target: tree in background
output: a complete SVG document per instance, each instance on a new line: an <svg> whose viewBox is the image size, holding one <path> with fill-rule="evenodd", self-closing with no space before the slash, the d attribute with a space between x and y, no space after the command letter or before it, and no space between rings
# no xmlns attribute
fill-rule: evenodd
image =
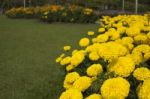
<svg viewBox="0 0 150 99"><path fill-rule="evenodd" d="M24 5L24 0L0 0L0 7L3 8L9 9L10 8L15 7L19 7ZM50 1L54 1L52 0L26 0L26 5L29 6L39 6L47 4L49 4Z"/></svg>
<svg viewBox="0 0 150 99"><path fill-rule="evenodd" d="M0 0L0 8L7 9L14 7L18 7L23 5L23 0Z"/></svg>

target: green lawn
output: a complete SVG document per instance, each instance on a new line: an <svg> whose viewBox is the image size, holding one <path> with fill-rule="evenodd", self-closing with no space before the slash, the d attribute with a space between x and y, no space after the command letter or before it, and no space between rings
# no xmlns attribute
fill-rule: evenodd
<svg viewBox="0 0 150 99"><path fill-rule="evenodd" d="M99 26L92 24L67 24L59 23L47 24L40 22L36 20L14 19L14 20L6 18L5 16L0 16L0 99L57 99L59 94L62 88L63 82L63 77L64 73L60 70L59 65L55 63L55 58L59 55L62 50L63 45L67 44L72 45L75 47L77 46L78 42L77 42L81 37L85 36L87 31L90 30L94 30Z"/></svg>

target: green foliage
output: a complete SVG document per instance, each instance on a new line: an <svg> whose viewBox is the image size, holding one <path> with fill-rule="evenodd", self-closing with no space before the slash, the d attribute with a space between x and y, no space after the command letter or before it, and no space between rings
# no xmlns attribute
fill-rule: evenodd
<svg viewBox="0 0 150 99"><path fill-rule="evenodd" d="M93 93L100 93L100 89L104 81L110 78L113 78L115 76L113 72L108 73L102 72L103 73L99 74L97 78L92 84L84 93L85 98L87 96L88 96Z"/></svg>
<svg viewBox="0 0 150 99"><path fill-rule="evenodd" d="M138 97L136 91L137 88L140 83L137 79L136 81L136 78L133 77L133 75L130 76L126 79L129 81L130 85L130 91L128 96L127 99L138 99Z"/></svg>
<svg viewBox="0 0 150 99"><path fill-rule="evenodd" d="M146 61L147 67L148 68L150 69L150 59Z"/></svg>
<svg viewBox="0 0 150 99"><path fill-rule="evenodd" d="M106 79L105 78L105 74L103 73L101 73L98 77L92 84L84 93L85 98L87 96L88 96L93 93L99 93L100 91L100 89L103 83Z"/></svg>

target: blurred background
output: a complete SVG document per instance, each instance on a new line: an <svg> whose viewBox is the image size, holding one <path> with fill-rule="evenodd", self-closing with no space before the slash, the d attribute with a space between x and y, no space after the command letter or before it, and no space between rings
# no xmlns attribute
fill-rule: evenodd
<svg viewBox="0 0 150 99"><path fill-rule="evenodd" d="M102 13L119 13L123 11L124 13L124 11L128 13L132 13L135 12L136 5L136 1L138 1L138 12L141 13L150 11L150 0L0 0L0 6L1 12L3 12L7 9L9 9L13 7L19 7L24 6L28 7L33 6L39 6L55 4L64 5L77 5L85 7L87 7L95 9L95 11L98 11Z"/></svg>

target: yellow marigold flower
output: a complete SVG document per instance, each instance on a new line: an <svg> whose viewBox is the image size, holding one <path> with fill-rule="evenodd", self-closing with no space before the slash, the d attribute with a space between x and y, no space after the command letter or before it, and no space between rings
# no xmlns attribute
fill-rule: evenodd
<svg viewBox="0 0 150 99"><path fill-rule="evenodd" d="M56 63L59 63L62 59L63 58L59 57L56 59Z"/></svg>
<svg viewBox="0 0 150 99"><path fill-rule="evenodd" d="M143 60L143 57L141 53L131 53L133 54L129 55L133 60L136 65L140 64Z"/></svg>
<svg viewBox="0 0 150 99"><path fill-rule="evenodd" d="M109 60L109 61L115 58L118 58L120 56L126 55L128 50L127 49L126 47L122 45L115 42L110 42L106 43L100 44L98 48L99 48L98 51L99 56L103 58L105 60Z"/></svg>
<svg viewBox="0 0 150 99"><path fill-rule="evenodd" d="M109 31L108 29L108 31L103 34L105 34L109 36L110 37L111 37L114 31Z"/></svg>
<svg viewBox="0 0 150 99"><path fill-rule="evenodd" d="M120 33L116 31L117 32L115 32L112 34L110 39L113 40L119 39L120 37Z"/></svg>
<svg viewBox="0 0 150 99"><path fill-rule="evenodd" d="M64 53L62 54L57 58L56 59L56 63L59 63L65 55Z"/></svg>
<svg viewBox="0 0 150 99"><path fill-rule="evenodd" d="M79 45L82 47L85 47L89 45L90 41L88 38L83 38L79 41Z"/></svg>
<svg viewBox="0 0 150 99"><path fill-rule="evenodd" d="M99 94L95 94L97 93L93 94L85 98L86 99L102 99L102 96Z"/></svg>
<svg viewBox="0 0 150 99"><path fill-rule="evenodd" d="M150 31L150 24L149 26L146 26L142 29L145 31ZM148 25L150 23L148 21L144 21L146 22L145 25Z"/></svg>
<svg viewBox="0 0 150 99"><path fill-rule="evenodd" d="M109 28L109 30L107 31L111 32L115 32L117 30L114 28Z"/></svg>
<svg viewBox="0 0 150 99"><path fill-rule="evenodd" d="M115 78L111 78L105 81L102 86L101 89L101 93L103 98L106 99L125 99L128 95L130 89L130 85L128 81L126 79L119 77Z"/></svg>
<svg viewBox="0 0 150 99"><path fill-rule="evenodd" d="M134 48L134 44L132 44L133 42L132 43L133 39L130 37L125 37L121 39L117 39L115 42L119 43L123 45L130 51Z"/></svg>
<svg viewBox="0 0 150 99"><path fill-rule="evenodd" d="M85 58L85 56L84 52L80 51L77 52L72 56L71 61L71 65L75 66L75 67L79 65Z"/></svg>
<svg viewBox="0 0 150 99"><path fill-rule="evenodd" d="M101 34L97 36L97 42L101 43L104 42L105 42L109 39L108 35L104 34Z"/></svg>
<svg viewBox="0 0 150 99"><path fill-rule="evenodd" d="M116 28L121 28L123 25L123 23L121 22L116 23L118 24L114 24Z"/></svg>
<svg viewBox="0 0 150 99"><path fill-rule="evenodd" d="M66 66L66 71L70 71L75 68L74 67L73 65L70 65Z"/></svg>
<svg viewBox="0 0 150 99"><path fill-rule="evenodd" d="M80 91L76 89L69 89L67 90L61 94L62 95L58 98L61 99L83 99L83 95L82 95L81 91Z"/></svg>
<svg viewBox="0 0 150 99"><path fill-rule="evenodd" d="M144 59L146 62L149 58L150 60L150 52L147 52L146 54L145 52Z"/></svg>
<svg viewBox="0 0 150 99"><path fill-rule="evenodd" d="M134 47L134 44L126 44L125 47L126 45L127 49L129 49L130 52Z"/></svg>
<svg viewBox="0 0 150 99"><path fill-rule="evenodd" d="M78 79L79 79L80 75L76 72L70 72L72 73L68 73L65 78L64 83L64 88L68 89L73 87L73 83Z"/></svg>
<svg viewBox="0 0 150 99"><path fill-rule="evenodd" d="M88 53L93 52L97 52L99 50L100 44L98 43L94 43L94 44L89 46L86 48L86 52L90 52Z"/></svg>
<svg viewBox="0 0 150 99"><path fill-rule="evenodd" d="M127 56L123 56L125 57L119 57L117 60L116 62L116 60L111 62L109 65L109 70L115 72L115 74L116 74L123 77L127 77L133 72L135 68L135 64L133 60L131 60L133 59Z"/></svg>
<svg viewBox="0 0 150 99"><path fill-rule="evenodd" d="M73 87L73 85L69 83L65 82L64 82L63 86L65 89L69 89Z"/></svg>
<svg viewBox="0 0 150 99"><path fill-rule="evenodd" d="M119 27L118 29L117 27L117 31L121 34L125 33L126 31L126 27Z"/></svg>
<svg viewBox="0 0 150 99"><path fill-rule="evenodd" d="M134 37L135 42L146 43L148 39L146 35L144 34L140 34Z"/></svg>
<svg viewBox="0 0 150 99"><path fill-rule="evenodd" d="M150 31L147 35L147 36L150 40Z"/></svg>
<svg viewBox="0 0 150 99"><path fill-rule="evenodd" d="M97 52L91 52L89 55L89 59L95 61L99 59L100 58Z"/></svg>
<svg viewBox="0 0 150 99"><path fill-rule="evenodd" d="M66 55L63 53L59 56L62 58Z"/></svg>
<svg viewBox="0 0 150 99"><path fill-rule="evenodd" d="M145 54L150 52L150 46L145 44L140 44L142 45L138 45L138 46L134 48L132 53L140 53Z"/></svg>
<svg viewBox="0 0 150 99"><path fill-rule="evenodd" d="M142 67L140 68L138 68L134 71L133 76L138 80L145 80L149 78L150 78L150 70L148 68Z"/></svg>
<svg viewBox="0 0 150 99"><path fill-rule="evenodd" d="M72 73L68 73L66 76L64 81L68 83L72 83L71 84L79 78L81 76L76 72L70 72Z"/></svg>
<svg viewBox="0 0 150 99"><path fill-rule="evenodd" d="M66 57L60 61L61 66L62 65L66 65L70 63L71 61L71 57L69 56L67 57Z"/></svg>
<svg viewBox="0 0 150 99"><path fill-rule="evenodd" d="M98 42L97 38L93 38L92 41L93 43L97 43Z"/></svg>
<svg viewBox="0 0 150 99"><path fill-rule="evenodd" d="M72 52L72 56L73 55L77 52L79 51L77 50L73 50Z"/></svg>
<svg viewBox="0 0 150 99"><path fill-rule="evenodd" d="M64 46L63 50L64 48L64 51L69 51L71 48L71 46Z"/></svg>
<svg viewBox="0 0 150 99"><path fill-rule="evenodd" d="M90 36L96 34L92 31L88 31L88 35Z"/></svg>
<svg viewBox="0 0 150 99"><path fill-rule="evenodd" d="M135 27L130 27L126 29L126 34L129 36L135 36L139 34L140 34L140 29L139 28L134 26Z"/></svg>
<svg viewBox="0 0 150 99"><path fill-rule="evenodd" d="M103 69L101 64L94 64L87 68L87 72L86 70L88 76L96 76L104 71L103 70Z"/></svg>
<svg viewBox="0 0 150 99"><path fill-rule="evenodd" d="M103 33L101 32L105 32L105 28L100 28L99 27L98 32Z"/></svg>
<svg viewBox="0 0 150 99"><path fill-rule="evenodd" d="M146 79L148 80L145 80L143 84L139 89L138 94L138 98L141 99L150 99L150 79Z"/></svg>
<svg viewBox="0 0 150 99"><path fill-rule="evenodd" d="M130 44L134 42L133 38L131 37L123 37L122 39L122 43L130 43Z"/></svg>
<svg viewBox="0 0 150 99"><path fill-rule="evenodd" d="M81 77L74 82L73 87L74 88L75 88L83 92L88 88L91 86L92 82L91 78L84 76Z"/></svg>

